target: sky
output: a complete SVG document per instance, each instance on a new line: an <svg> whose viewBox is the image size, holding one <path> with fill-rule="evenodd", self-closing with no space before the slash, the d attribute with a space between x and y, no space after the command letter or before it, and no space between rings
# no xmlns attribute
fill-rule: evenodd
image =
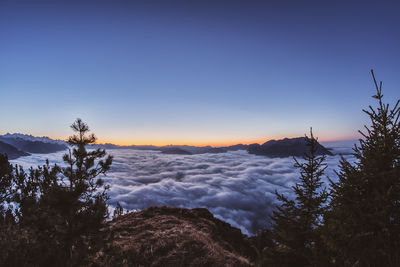
<svg viewBox="0 0 400 267"><path fill-rule="evenodd" d="M392 1L128 1L0 1L0 134L15 132L64 139L73 133L69 127L78 116L87 122L100 141L120 144L147 144L160 145L173 144L218 145L261 142L274 138L302 136L312 128L321 141L332 141L358 138L357 130L370 122L361 109L375 103L371 97L374 93L370 69L374 69L378 80L383 80L383 90L386 101L392 104L399 98L400 70L400 3Z"/></svg>

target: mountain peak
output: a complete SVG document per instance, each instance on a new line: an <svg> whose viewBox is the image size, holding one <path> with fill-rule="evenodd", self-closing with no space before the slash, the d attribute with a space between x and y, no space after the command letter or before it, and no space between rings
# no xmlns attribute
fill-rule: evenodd
<svg viewBox="0 0 400 267"><path fill-rule="evenodd" d="M286 157L293 156L300 157L304 155L305 153L309 152L309 148L307 145L307 137L296 137L294 138L286 138L278 140L270 140L261 145L257 144L252 144L254 145L249 146L248 151L250 154L261 155L271 157ZM316 155L334 155L330 151L323 146L317 142L317 148Z"/></svg>

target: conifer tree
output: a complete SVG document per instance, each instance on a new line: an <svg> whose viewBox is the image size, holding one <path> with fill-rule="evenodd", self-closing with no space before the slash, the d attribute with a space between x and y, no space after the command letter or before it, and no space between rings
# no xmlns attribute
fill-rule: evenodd
<svg viewBox="0 0 400 267"><path fill-rule="evenodd" d="M363 137L354 148L354 154L356 161L354 165L342 158L338 175L338 182L332 182L332 198L329 211L326 217L325 238L334 256L333 261L342 266L400 266L400 124L399 119L400 113L399 100L392 109L383 102L382 83L377 84L373 71L371 70L376 92L373 98L377 100L378 104L377 108L370 107L363 111L369 116L371 123L370 127L365 126L365 132L360 131Z"/></svg>
<svg viewBox="0 0 400 267"><path fill-rule="evenodd" d="M56 165L52 166L48 163L35 169L31 168L27 174L22 168L15 168L14 182L15 188L13 199L19 205L16 211L19 225L29 232L32 239L27 254L33 265L46 266L80 266L85 264L89 254L96 252L98 242L101 237L99 231L108 215L106 201L108 197L106 193L108 186L104 185L103 180L98 176L106 174L112 162L112 156L106 156L105 150L101 149L86 150L86 146L93 144L96 139L93 134L87 135L89 128L82 120L78 119L70 127L77 133L68 139L71 149L62 157L68 167L62 168Z"/></svg>
<svg viewBox="0 0 400 267"><path fill-rule="evenodd" d="M328 195L325 188L322 188L322 183L321 178L326 168L325 160L326 155L316 156L317 144L317 139L315 139L311 130L309 139L306 135L307 144L310 150L303 157L304 162L301 162L294 158L295 162L294 166L300 170L300 182L293 186L293 190L296 198L292 200L277 192L276 193L278 200L283 203L273 212L272 218L272 229L270 233L274 246L267 250L266 260L265 264L269 266L320 266L322 261L321 252L322 243L320 239L319 228L321 224L321 220Z"/></svg>
<svg viewBox="0 0 400 267"><path fill-rule="evenodd" d="M17 238L15 238L13 226L15 222L14 217L9 206L12 195L13 166L9 162L6 154L0 154L0 265L3 266L11 262L7 262L11 255L15 255L15 242L12 242Z"/></svg>
<svg viewBox="0 0 400 267"><path fill-rule="evenodd" d="M62 216L65 220L65 224L62 225L63 231L60 231L64 240L64 246L67 257L72 260L75 258L78 260L84 255L79 255L84 249L89 247L86 242L91 240L99 230L108 215L106 201L108 197L106 193L108 186L104 186L103 180L97 176L104 175L109 169L112 162L112 156L108 155L107 157L104 149L86 150L86 146L94 144L96 140L94 134L87 135L90 127L80 119L77 119L70 127L77 133L68 139L68 143L72 146L72 150L64 155L63 160L68 166L61 171L66 181L62 186L54 187L55 190L48 200L61 212ZM83 240L80 235L86 235L89 239Z"/></svg>
<svg viewBox="0 0 400 267"><path fill-rule="evenodd" d="M9 163L7 155L3 154L0 154L0 210L1 220L3 220L3 216L5 216L7 210L5 206L10 200L10 199L12 192L12 187L11 189L13 174L13 169L11 164Z"/></svg>

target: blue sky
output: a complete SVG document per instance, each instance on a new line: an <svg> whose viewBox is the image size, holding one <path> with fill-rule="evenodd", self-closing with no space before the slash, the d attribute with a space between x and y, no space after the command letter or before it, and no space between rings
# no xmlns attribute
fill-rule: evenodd
<svg viewBox="0 0 400 267"><path fill-rule="evenodd" d="M368 121L361 109L374 102L370 97L374 92L369 70L373 67L379 80L383 80L385 99L392 104L399 97L400 71L400 5L394 2L376 1L194 1L0 1L0 88L1 100L0 133L18 132L64 138L71 134L69 126L78 116L87 122L102 142L125 144L217 144L260 142L272 138L302 136L312 126L316 135L322 140L343 140L357 137L357 131Z"/></svg>

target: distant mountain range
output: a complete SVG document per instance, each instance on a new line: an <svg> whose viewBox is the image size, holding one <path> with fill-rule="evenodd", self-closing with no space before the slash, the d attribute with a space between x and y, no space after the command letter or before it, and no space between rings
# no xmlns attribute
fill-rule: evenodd
<svg viewBox="0 0 400 267"><path fill-rule="evenodd" d="M96 144L91 146L92 148L117 149L125 149L146 150L159 151L165 154L173 154L188 155L210 153L224 153L228 151L246 150L251 154L272 157L283 157L294 156L299 157L304 155L309 149L306 145L306 137L299 137L297 138L287 138L279 140L271 140L263 144L254 144L248 145L240 144L222 147L203 146L201 147L184 145L180 146L175 145L161 146L161 147L149 145L139 145L121 146L109 143L103 144ZM48 137L35 137L31 135L19 134L8 134L0 135L0 153L6 153L11 160L22 156L26 156L30 153L52 153L64 150L68 148L68 143L61 140L54 140ZM317 155L334 155L331 151L318 143L317 146Z"/></svg>
<svg viewBox="0 0 400 267"><path fill-rule="evenodd" d="M5 139L3 138L11 139L15 139L19 138L24 140L27 141L33 141L31 142L37 141L45 143L58 144L65 145L66 143L65 141L61 140L55 140L45 136L41 137L38 137L30 135L17 133L13 133L13 134L8 133L4 135L0 135L0 138Z"/></svg>
<svg viewBox="0 0 400 267"><path fill-rule="evenodd" d="M7 134L0 136L0 153L7 154L10 159L15 159L21 156L27 156L31 153L38 153L43 154L52 153L60 151L67 149L68 146L66 142L59 140L54 140L47 137L35 137L31 135L17 134L11 134L7 133Z"/></svg>

